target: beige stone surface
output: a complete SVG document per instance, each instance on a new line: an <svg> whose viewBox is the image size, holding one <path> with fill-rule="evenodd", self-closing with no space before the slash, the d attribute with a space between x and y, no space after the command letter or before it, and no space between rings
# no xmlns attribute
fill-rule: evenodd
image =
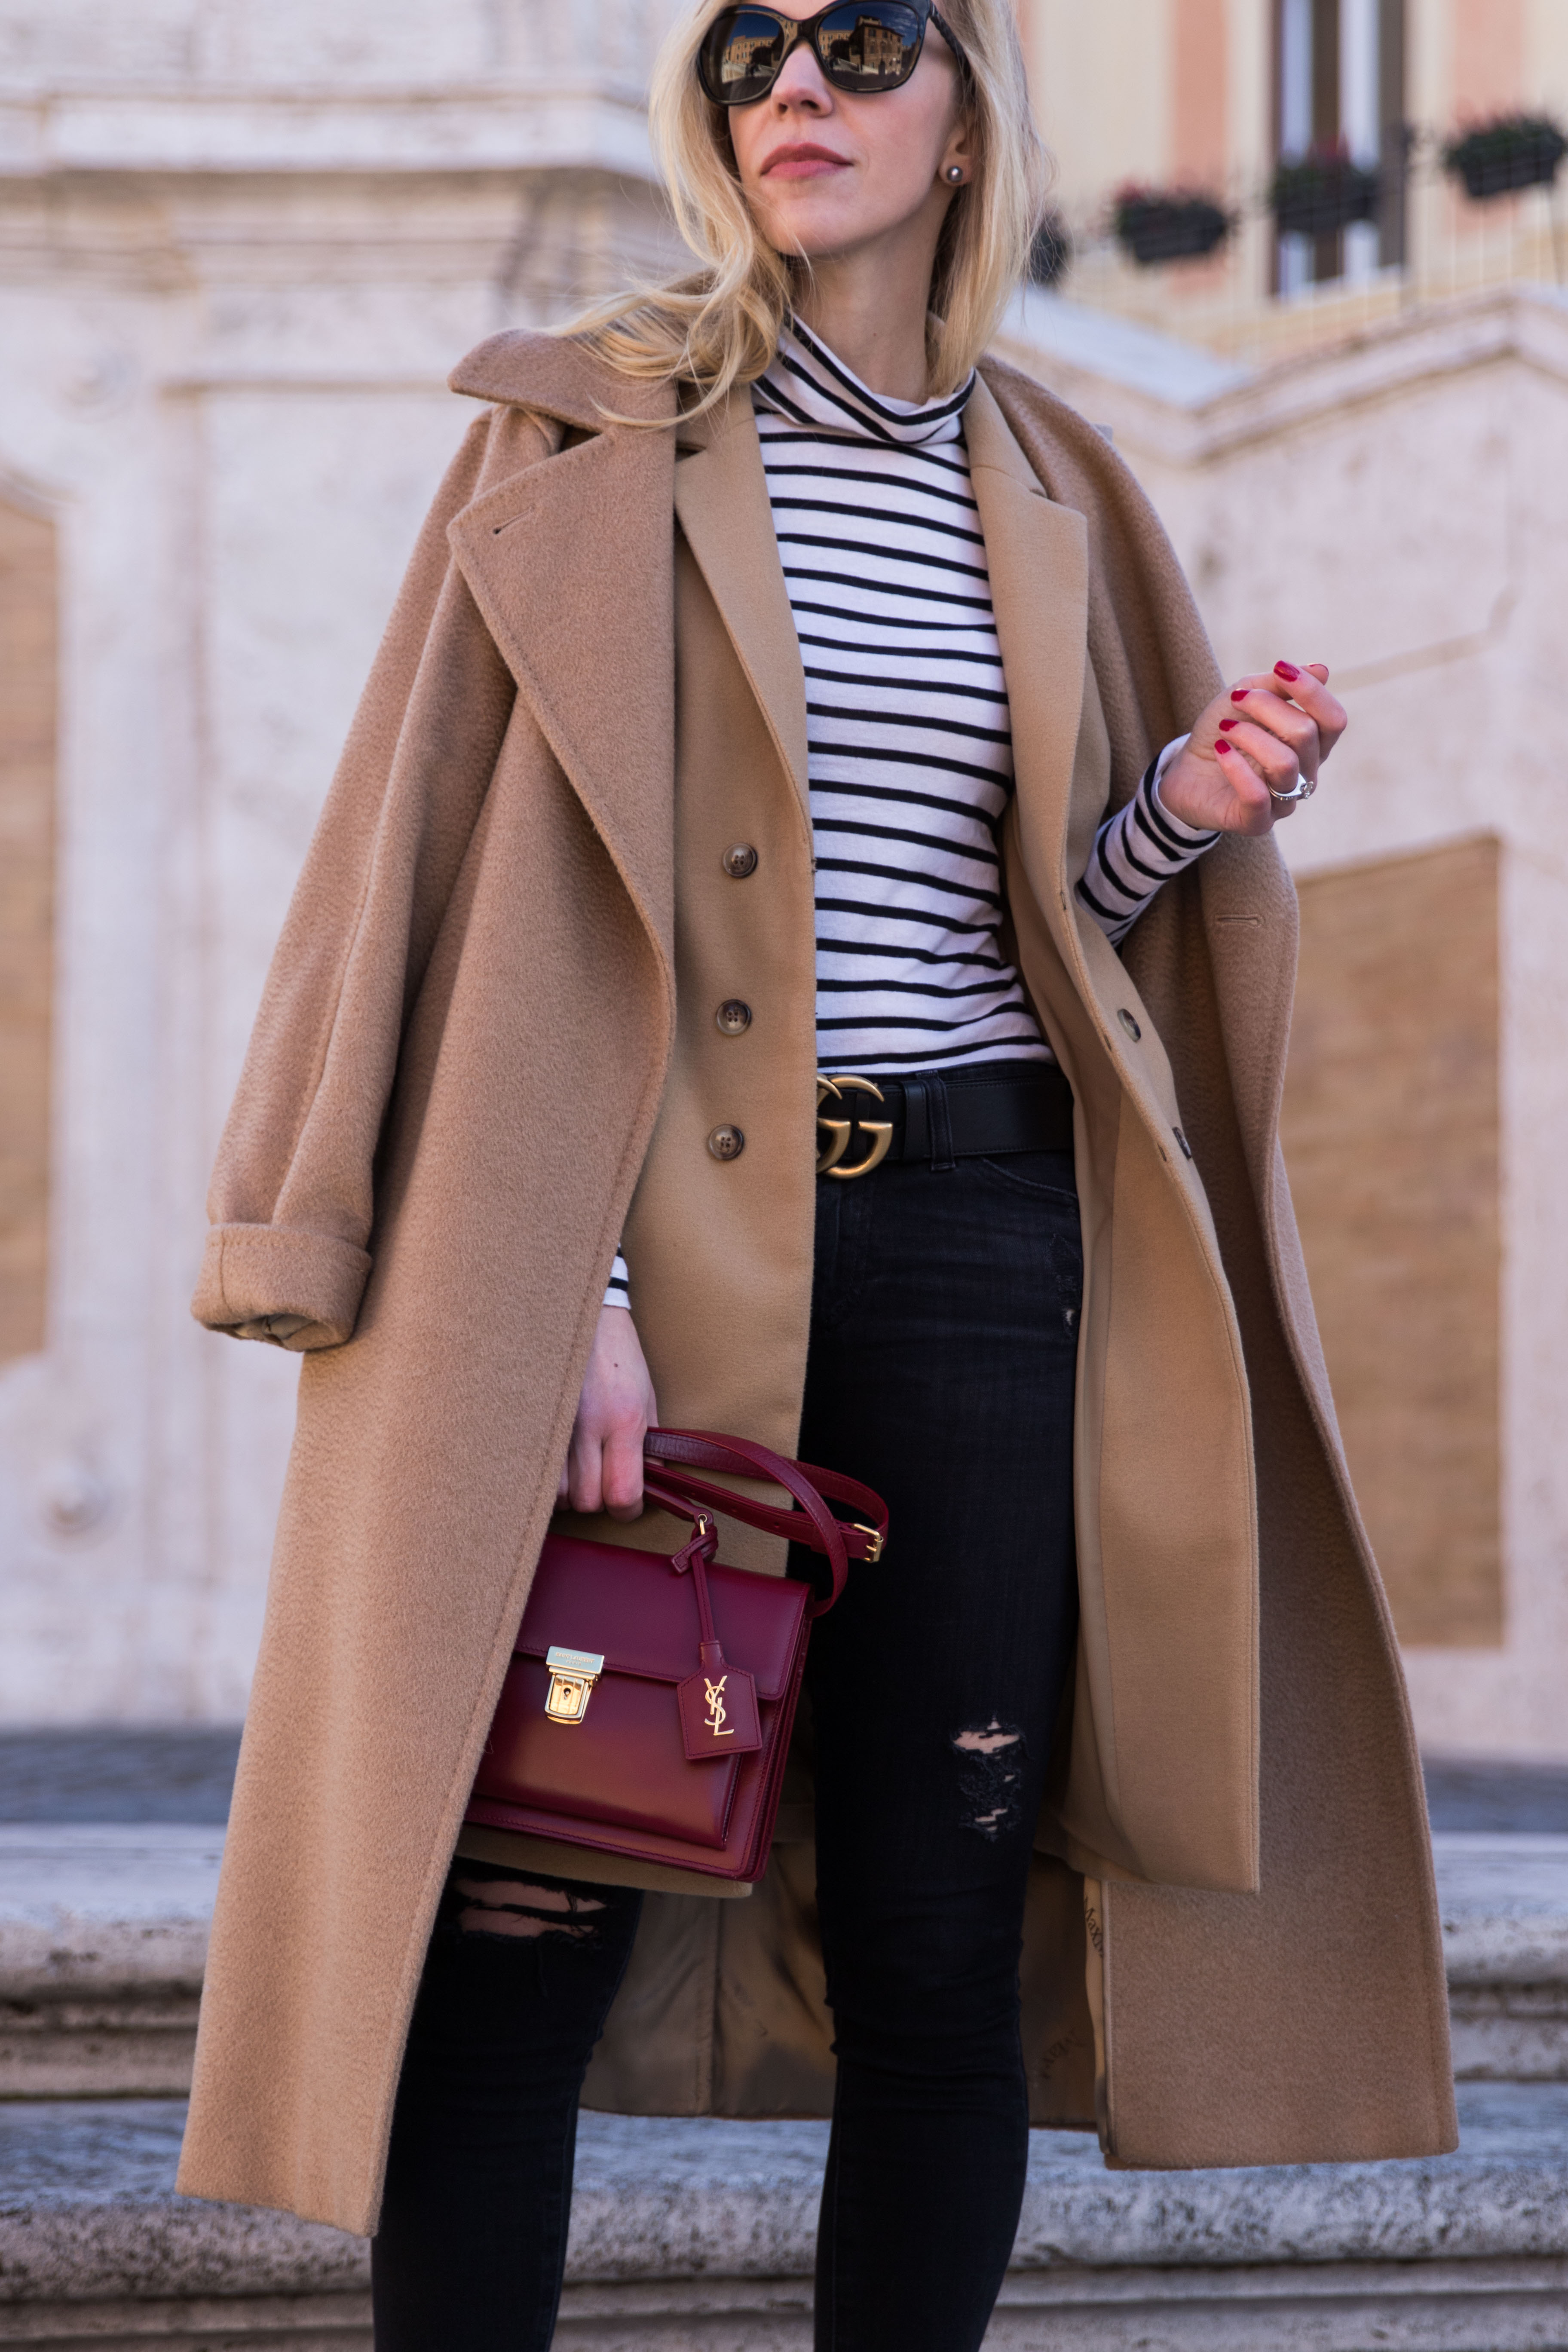
<svg viewBox="0 0 1568 2352"><path fill-rule="evenodd" d="M0 475L0 1363L41 1348L45 1333L49 1228L51 1019L53 992L54 860L58 695L58 587L55 530L47 515L6 495Z"/></svg>
<svg viewBox="0 0 1568 2352"><path fill-rule="evenodd" d="M1488 836L1302 876L1300 964L1281 1132L1348 1460L1404 1643L1495 1648L1504 1638L1500 1508L1500 1193L1498 841Z"/></svg>

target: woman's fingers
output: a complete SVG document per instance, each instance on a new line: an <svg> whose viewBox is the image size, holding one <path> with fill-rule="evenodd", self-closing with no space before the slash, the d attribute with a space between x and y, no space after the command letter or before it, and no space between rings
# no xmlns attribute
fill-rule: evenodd
<svg viewBox="0 0 1568 2352"><path fill-rule="evenodd" d="M1280 756L1287 761L1286 772L1293 777L1295 770L1315 781L1322 754L1319 730L1313 719L1301 709L1263 686L1245 683L1231 690L1230 728L1221 721L1222 736L1239 746L1245 739L1249 758L1256 756L1258 736L1266 734L1275 748L1270 756L1277 767Z"/></svg>
<svg viewBox="0 0 1568 2352"><path fill-rule="evenodd" d="M577 1512L593 1515L604 1510L619 1518L635 1518L642 1507L643 1444L647 1427L657 1424L657 1405L646 1362L630 1313L623 1307L605 1307L601 1312L557 1496Z"/></svg>
<svg viewBox="0 0 1568 2352"><path fill-rule="evenodd" d="M1269 792L1279 795L1295 790L1300 775L1315 780L1318 763L1316 738L1309 747L1293 740L1290 737L1243 716L1238 724L1220 739L1232 752L1241 755L1256 772Z"/></svg>
<svg viewBox="0 0 1568 2352"><path fill-rule="evenodd" d="M1348 717L1340 702L1328 691L1326 665L1301 666L1281 661L1272 672L1239 680L1229 693L1232 708L1292 747L1301 773L1315 782L1321 766L1344 730Z"/></svg>
<svg viewBox="0 0 1568 2352"><path fill-rule="evenodd" d="M1301 777L1315 785L1321 763L1345 729L1346 713L1327 688L1328 669L1319 663L1300 667L1282 660L1273 672L1242 679L1205 709L1184 747L1162 775L1158 788L1159 800L1168 813L1199 830L1224 830L1258 836L1295 810L1296 802L1273 795L1294 793Z"/></svg>
<svg viewBox="0 0 1568 2352"><path fill-rule="evenodd" d="M1246 757L1234 748L1235 735L1227 733L1217 738L1214 750L1231 795L1225 827L1248 835L1267 833L1277 811L1268 788Z"/></svg>
<svg viewBox="0 0 1568 2352"><path fill-rule="evenodd" d="M640 1409L624 1415L608 1431L601 1453L602 1507L613 1517L623 1519L636 1518L642 1507L644 1466L643 1448L648 1420Z"/></svg>
<svg viewBox="0 0 1568 2352"><path fill-rule="evenodd" d="M574 1433L569 1454L563 1497L575 1512L593 1516L604 1510L619 1518L636 1517L642 1505L642 1444L647 1425L639 1416L632 1420Z"/></svg>

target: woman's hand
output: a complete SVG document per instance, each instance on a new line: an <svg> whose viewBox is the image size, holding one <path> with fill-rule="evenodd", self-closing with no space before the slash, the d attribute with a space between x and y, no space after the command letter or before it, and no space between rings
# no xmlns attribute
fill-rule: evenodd
<svg viewBox="0 0 1568 2352"><path fill-rule="evenodd" d="M1204 711L1186 745L1159 781L1159 802L1172 815L1198 829L1265 835L1276 821L1293 814L1300 802L1275 800L1270 794L1293 792L1300 778L1315 786L1321 767L1348 724L1345 709L1327 690L1328 668L1320 663L1301 667L1282 660L1269 675L1244 678Z"/></svg>
<svg viewBox="0 0 1568 2352"><path fill-rule="evenodd" d="M585 1515L606 1511L616 1518L632 1520L640 1514L643 1493L643 1443L647 1427L658 1425L657 1402L631 1313L626 1307L602 1307L557 1496L560 1503Z"/></svg>

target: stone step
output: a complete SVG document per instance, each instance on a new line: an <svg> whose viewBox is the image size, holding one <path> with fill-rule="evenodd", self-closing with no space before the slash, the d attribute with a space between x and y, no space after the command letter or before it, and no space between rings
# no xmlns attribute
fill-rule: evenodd
<svg viewBox="0 0 1568 2352"><path fill-rule="evenodd" d="M1453 2157L1413 2162L1172 2174L1106 2172L1087 2136L1035 2132L1024 2218L988 2352L1544 2352L1568 2345L1568 2084L1462 2086L1463 2147ZM171 2188L184 2109L176 2101L57 2102L0 2108L0 2346L45 2345L73 2352L169 2344L212 2352L286 2343L297 2352L370 2352L365 2242L281 2215L179 2200ZM584 2117L565 2297L557 2344L574 2352L808 2352L815 2216L826 2137L823 2126Z"/></svg>
<svg viewBox="0 0 1568 2352"><path fill-rule="evenodd" d="M178 2095L188 2089L196 2008L224 1830L164 1823L97 1825L64 1822L36 1826L0 1824L0 2098ZM1434 1837L1454 2029L1456 2071L1461 2080L1568 2080L1568 1835L1442 1832Z"/></svg>
<svg viewBox="0 0 1568 2352"><path fill-rule="evenodd" d="M223 1827L162 1823L96 1825L65 1822L36 1826L0 1824L0 2098L182 2094L189 2090L195 2021L224 1834Z"/></svg>
<svg viewBox="0 0 1568 2352"><path fill-rule="evenodd" d="M1443 1832L1434 1837L1457 2075L1461 2080L1568 2080L1568 1835Z"/></svg>

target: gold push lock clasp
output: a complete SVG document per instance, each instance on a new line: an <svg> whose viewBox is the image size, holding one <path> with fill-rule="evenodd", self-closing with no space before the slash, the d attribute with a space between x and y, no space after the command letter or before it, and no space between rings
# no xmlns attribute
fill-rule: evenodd
<svg viewBox="0 0 1568 2352"><path fill-rule="evenodd" d="M549 1720L573 1726L583 1722L593 1689L604 1668L604 1655L553 1645L547 1650L545 1664L551 1678L544 1711Z"/></svg>

